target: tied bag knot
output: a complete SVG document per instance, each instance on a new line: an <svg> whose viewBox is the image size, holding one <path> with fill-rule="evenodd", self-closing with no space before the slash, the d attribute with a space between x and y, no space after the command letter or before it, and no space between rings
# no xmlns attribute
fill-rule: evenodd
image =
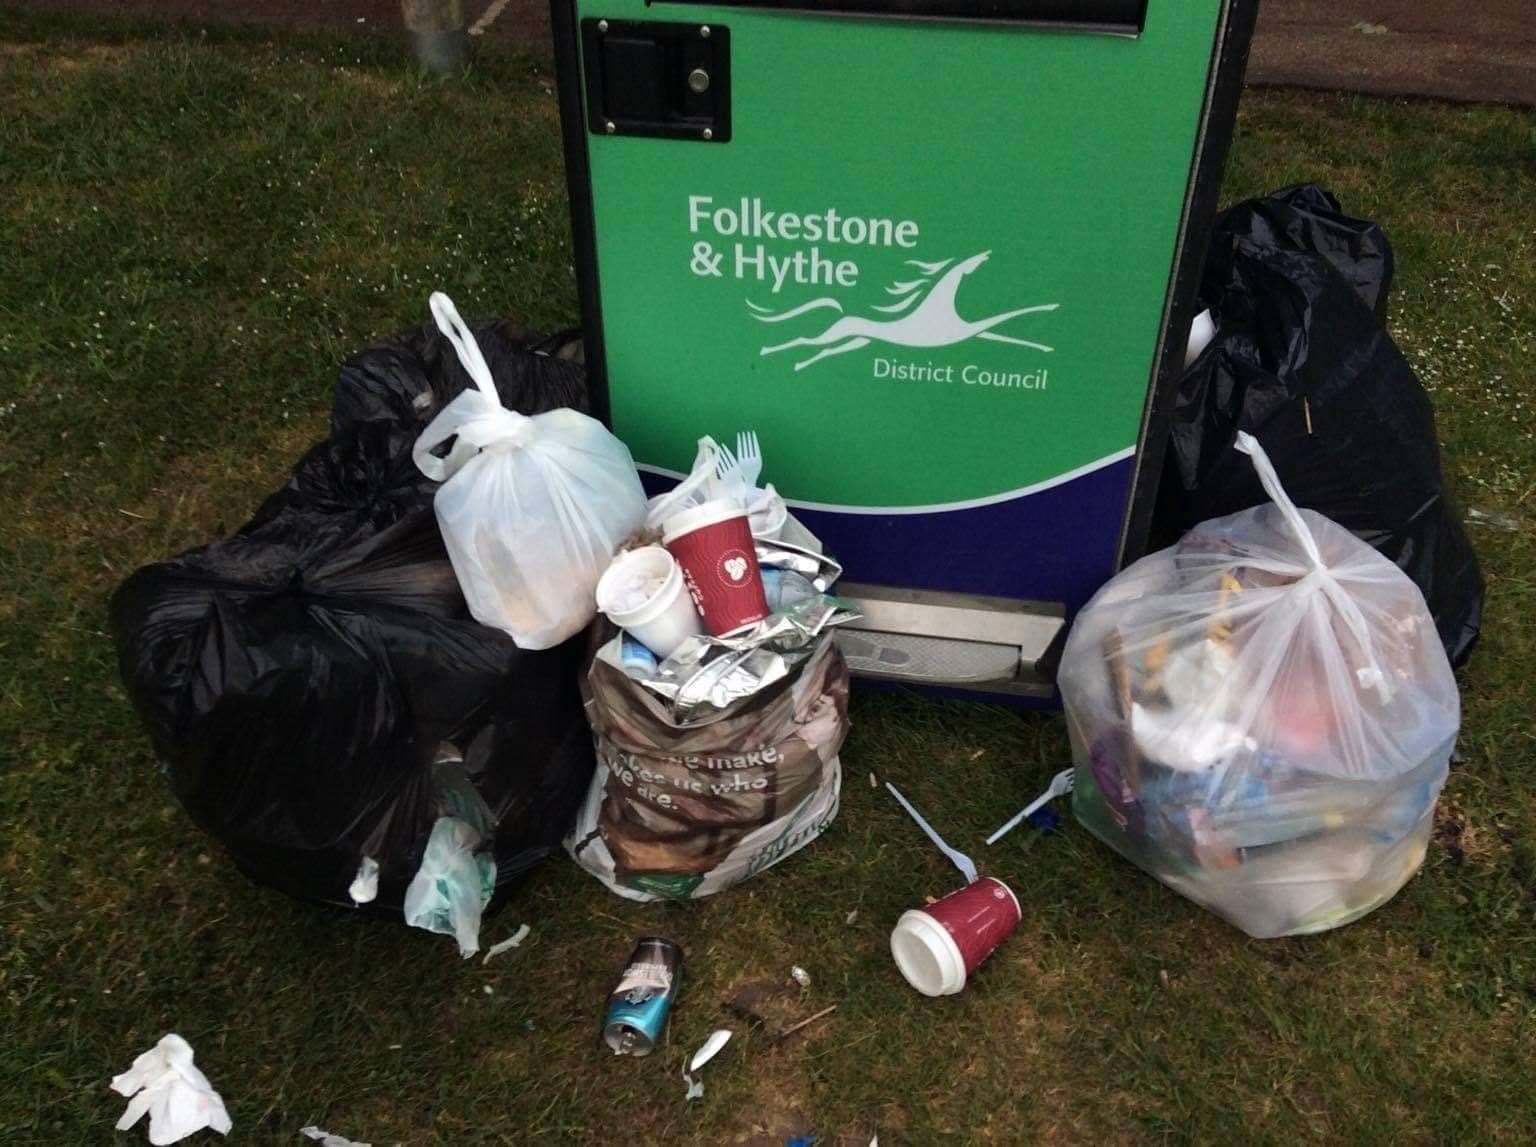
<svg viewBox="0 0 1536 1147"><path fill-rule="evenodd" d="M1364 663L1354 671L1361 688L1374 688L1384 705L1391 700L1392 690L1382 669L1369 626L1352 595L1342 587L1324 560L1312 530L1281 484L1272 462L1255 437L1247 432L1238 431L1234 448L1249 456L1263 488L1288 525L1311 565L1311 571L1298 586L1314 584L1341 617L1354 639Z"/></svg>
<svg viewBox="0 0 1536 1147"><path fill-rule="evenodd" d="M508 450L524 447L537 436L532 418L503 408L498 401L488 401L479 389L466 391L449 403L413 446L413 459L423 474L436 481L444 482L453 477L465 465L484 450ZM446 455L439 457L433 452L451 437L455 440Z"/></svg>
<svg viewBox="0 0 1536 1147"><path fill-rule="evenodd" d="M527 444L534 435L533 419L503 407L490 370L476 341L446 293L434 292L428 304L441 332L448 339L475 386L453 399L420 435L413 449L413 461L426 476L438 482L447 481L482 450L495 446L517 448ZM447 454L440 459L433 451L449 439L456 439Z"/></svg>

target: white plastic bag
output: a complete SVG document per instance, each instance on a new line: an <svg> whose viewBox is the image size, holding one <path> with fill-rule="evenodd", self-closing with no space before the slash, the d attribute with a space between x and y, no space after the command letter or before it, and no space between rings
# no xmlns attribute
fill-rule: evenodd
<svg viewBox="0 0 1536 1147"><path fill-rule="evenodd" d="M1293 506L1257 441L1239 433L1237 447L1250 455L1272 503L1198 525L1177 544L1133 564L1102 589L1075 620L1059 672L1077 770L1073 807L1083 823L1138 866L1256 937L1316 932L1357 919L1395 894L1421 864L1459 725L1459 697L1448 661L1419 589L1394 564L1325 516Z"/></svg>
<svg viewBox="0 0 1536 1147"><path fill-rule="evenodd" d="M670 490L649 499L645 525L651 529L661 529L671 517L685 510L719 498L729 498L748 510L753 535L761 539L777 539L787 527L788 506L771 482L760 487L746 485L739 475L732 479L722 479L719 474L723 451L710 435L698 439L696 455L689 472Z"/></svg>
<svg viewBox="0 0 1536 1147"><path fill-rule="evenodd" d="M629 449L596 420L569 408L527 417L503 407L479 347L445 294L431 295L431 312L475 384L450 402L417 439L412 457L426 476L444 482L433 502L442 534L469 611L480 623L506 631L522 649L553 647L583 629L595 615L595 586L618 543L642 524L646 510L645 497ZM433 450L454 438L446 457L438 457Z"/></svg>

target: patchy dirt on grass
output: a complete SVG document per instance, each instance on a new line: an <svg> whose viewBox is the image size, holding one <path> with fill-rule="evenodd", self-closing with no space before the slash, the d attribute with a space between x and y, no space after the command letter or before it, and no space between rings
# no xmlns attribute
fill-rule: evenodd
<svg viewBox="0 0 1536 1147"><path fill-rule="evenodd" d="M61 51L56 46L42 43L18 43L0 42L0 59L12 64L24 63L46 72L69 74L85 71L120 70L132 61L136 53L132 46L104 44L78 44Z"/></svg>

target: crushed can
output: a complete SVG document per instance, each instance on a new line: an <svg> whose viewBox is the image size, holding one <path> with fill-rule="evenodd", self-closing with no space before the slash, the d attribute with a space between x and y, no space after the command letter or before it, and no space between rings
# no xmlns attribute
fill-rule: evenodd
<svg viewBox="0 0 1536 1147"><path fill-rule="evenodd" d="M673 941L659 937L643 937L638 942L609 998L602 1031L603 1041L618 1055L645 1056L653 1050L663 1029L677 990L683 959L682 949Z"/></svg>

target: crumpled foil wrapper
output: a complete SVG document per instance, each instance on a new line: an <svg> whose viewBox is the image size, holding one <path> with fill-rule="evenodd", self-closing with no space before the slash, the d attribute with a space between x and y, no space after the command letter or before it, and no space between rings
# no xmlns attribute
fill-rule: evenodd
<svg viewBox="0 0 1536 1147"><path fill-rule="evenodd" d="M802 545L783 540L757 539L754 543L759 566L764 569L777 569L800 575L810 581L818 593L825 594L841 575L843 571L842 565L830 556ZM807 531L806 536L814 541Z"/></svg>
<svg viewBox="0 0 1536 1147"><path fill-rule="evenodd" d="M740 712L758 694L791 676L813 656L827 630L862 616L850 603L830 595L820 594L797 602L743 632L729 637L691 636L648 677L635 678L641 685L666 700L670 723L679 728L698 727ZM596 656L620 668L619 637L605 644Z"/></svg>

